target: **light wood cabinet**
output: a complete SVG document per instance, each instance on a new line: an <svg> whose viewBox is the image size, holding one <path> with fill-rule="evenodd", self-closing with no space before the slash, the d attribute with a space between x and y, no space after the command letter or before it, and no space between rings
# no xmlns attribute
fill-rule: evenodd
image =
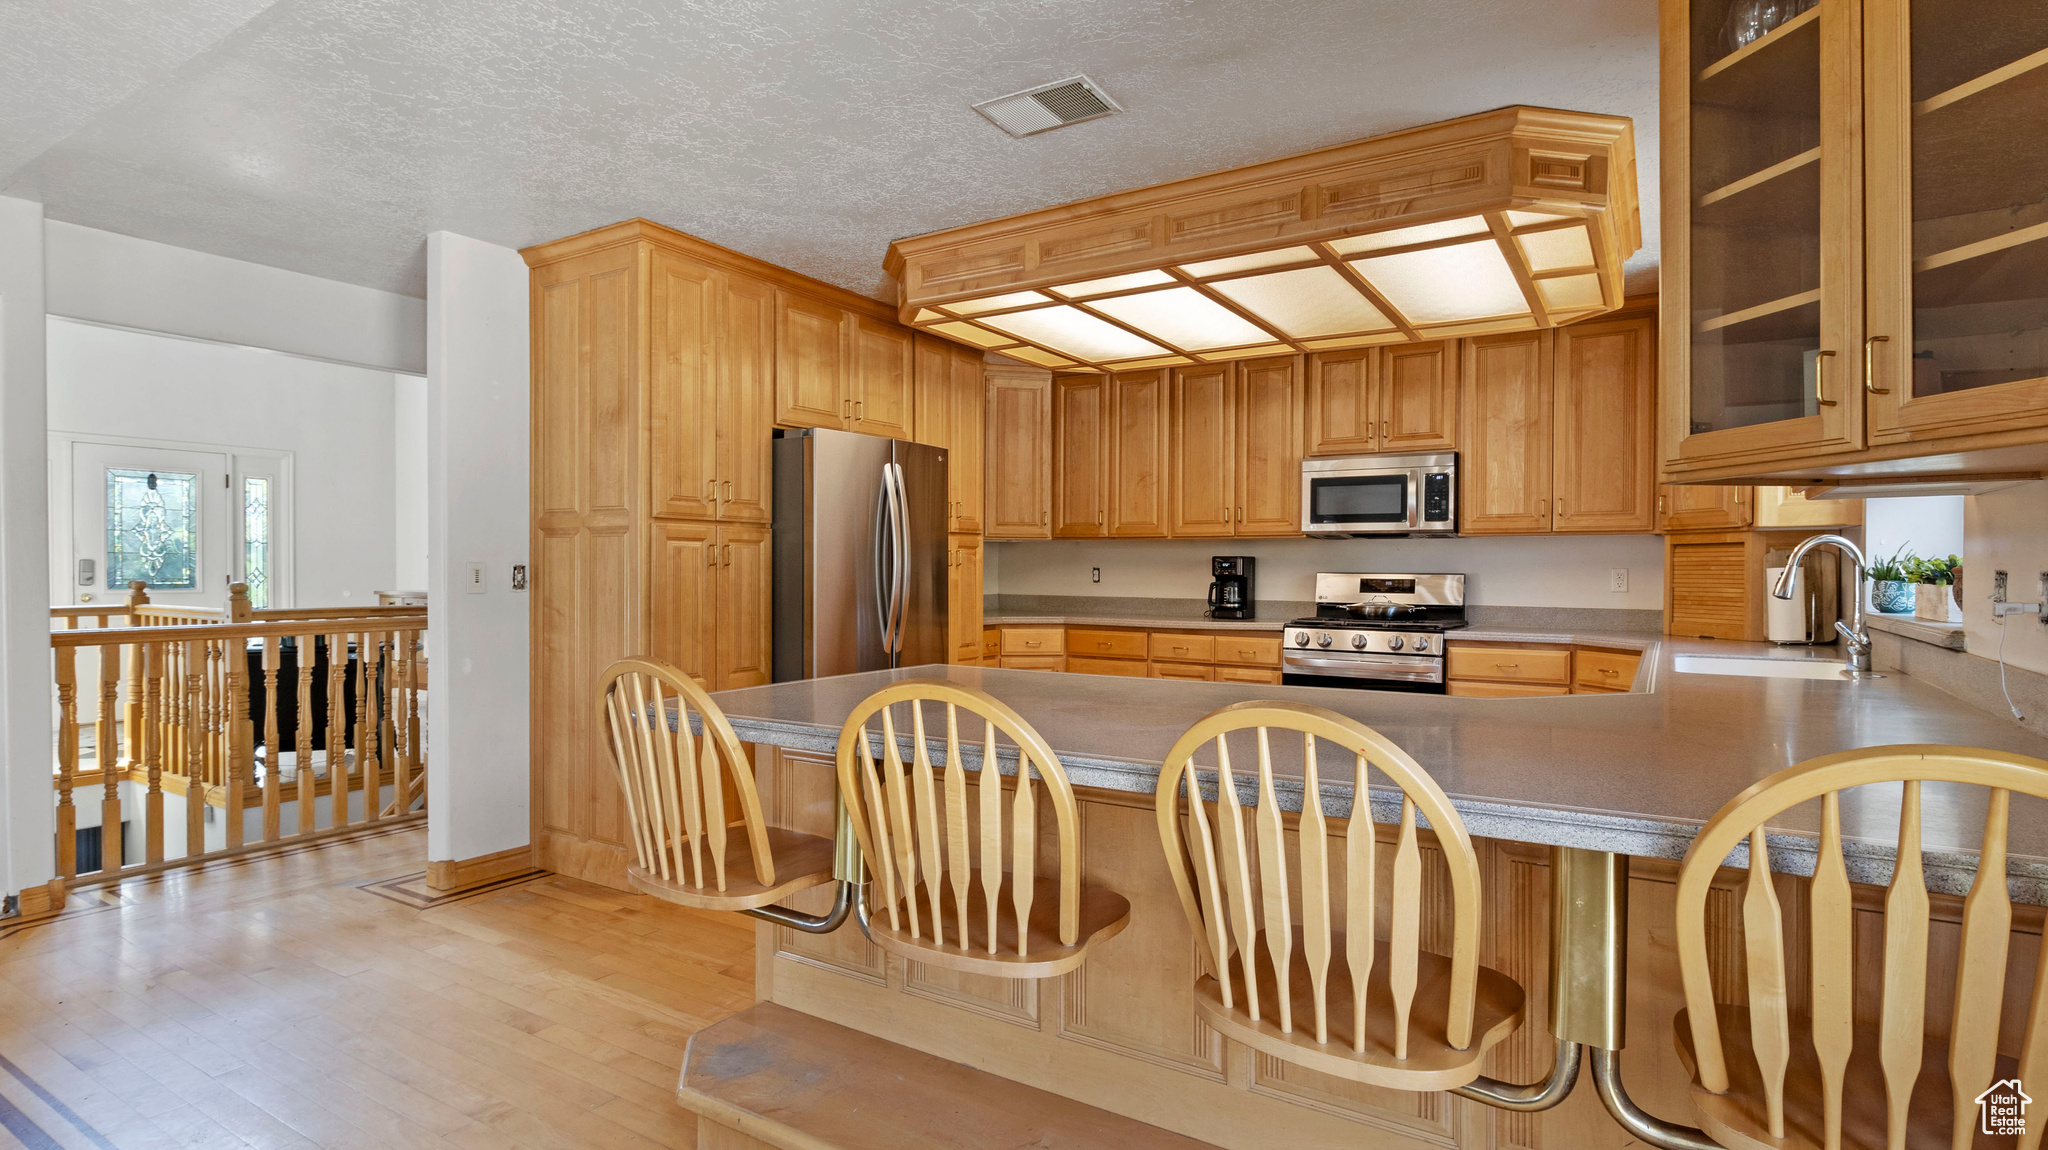
<svg viewBox="0 0 2048 1150"><path fill-rule="evenodd" d="M836 426L854 418L848 389L870 397L866 425L909 428L911 337L880 304L638 219L525 250L531 291L531 463L532 813L537 865L623 890L627 857L625 812L592 705L594 684L606 665L629 654L669 661L712 690L764 684L771 679L771 425Z"/></svg>
<svg viewBox="0 0 2048 1150"><path fill-rule="evenodd" d="M1235 482L1235 372L1232 364L1175 369L1172 379L1170 457L1171 465L1170 534L1176 538L1232 535L1236 494Z"/></svg>
<svg viewBox="0 0 2048 1150"><path fill-rule="evenodd" d="M953 343L933 336L917 334L914 345L915 441L946 449L948 466L948 531L978 534L982 529L983 503L983 408L986 400L982 356Z"/></svg>
<svg viewBox="0 0 2048 1150"><path fill-rule="evenodd" d="M1755 641L1764 638L1764 610L1762 580L1763 536L1753 531L1677 533L1666 537L1665 632L1686 637Z"/></svg>
<svg viewBox="0 0 2048 1150"><path fill-rule="evenodd" d="M1172 378L1172 414L1169 438L1171 477L1169 534L1175 537L1285 536L1300 534L1300 453L1303 401L1301 360L1292 356L1207 367L1175 369Z"/></svg>
<svg viewBox="0 0 2048 1150"><path fill-rule="evenodd" d="M855 370L849 395L853 414L847 429L888 438L910 439L913 413L913 333L895 324L862 316L850 317L853 336Z"/></svg>
<svg viewBox="0 0 2048 1150"><path fill-rule="evenodd" d="M1655 530L1654 320L1648 316L1571 324L1555 330L1553 381L1555 391L1552 528L1561 533L1647 533Z"/></svg>
<svg viewBox="0 0 2048 1150"><path fill-rule="evenodd" d="M983 545L980 536L956 534L949 537L948 570L950 663L976 665L981 662L983 639Z"/></svg>
<svg viewBox="0 0 2048 1150"><path fill-rule="evenodd" d="M1308 362L1306 452L1310 455L1444 451L1456 449L1459 413L1457 340L1310 355Z"/></svg>
<svg viewBox="0 0 2048 1150"><path fill-rule="evenodd" d="M1663 532L1716 531L1740 530L1751 525L1753 510L1753 488L1741 485L1687 485L1663 487L1660 491L1658 529Z"/></svg>
<svg viewBox="0 0 2048 1150"><path fill-rule="evenodd" d="M2038 139L2048 125L2038 65L2048 38L2038 14L1932 0L1873 0L1815 5L1740 47L1724 37L1731 0L1663 0L1663 472L1669 479L1779 481L1856 474L1883 460L1890 475L2048 470L2048 263L2038 160L2020 141Z"/></svg>
<svg viewBox="0 0 2048 1150"><path fill-rule="evenodd" d="M1639 307L1616 318L1565 326L1555 330L1463 340L1461 394L1460 533L1475 535L1562 533L1647 533L1656 530L1654 324Z"/></svg>
<svg viewBox="0 0 2048 1150"><path fill-rule="evenodd" d="M1052 381L1049 373L1041 369L989 366L985 433L986 537L1006 539L1050 538L1051 532Z"/></svg>
<svg viewBox="0 0 2048 1150"><path fill-rule="evenodd" d="M1108 419L1108 385L1106 375L1055 375L1052 380L1053 402L1053 513L1051 534L1057 538L1101 537L1108 533L1106 501L1109 468Z"/></svg>
<svg viewBox="0 0 2048 1150"><path fill-rule="evenodd" d="M1759 486L1753 489L1753 509L1754 525L1761 529L1792 528L1818 528L1860 526L1864 519L1864 501L1860 499L1839 499L1817 500L1808 499L1796 489L1788 486Z"/></svg>
<svg viewBox="0 0 2048 1150"><path fill-rule="evenodd" d="M1476 338L1464 341L1462 352L1462 382L1459 531L1466 535L1538 534L1551 531L1553 441L1552 336L1548 331Z"/></svg>
<svg viewBox="0 0 2048 1150"><path fill-rule="evenodd" d="M1170 390L1168 372L1162 368L1148 371L1128 372L1107 377L1108 401L1107 443L1108 447L1107 512L1108 534L1114 537L1162 537L1168 533Z"/></svg>
<svg viewBox="0 0 2048 1150"><path fill-rule="evenodd" d="M1302 399L1301 360L1296 356L1239 362L1236 398L1235 519L1233 534L1240 536L1298 536L1301 532L1301 453Z"/></svg>

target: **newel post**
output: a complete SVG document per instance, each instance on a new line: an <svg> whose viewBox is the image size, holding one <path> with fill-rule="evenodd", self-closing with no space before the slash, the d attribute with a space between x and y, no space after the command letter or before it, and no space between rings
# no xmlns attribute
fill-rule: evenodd
<svg viewBox="0 0 2048 1150"><path fill-rule="evenodd" d="M253 617L253 608L248 598L246 584L242 582L234 582L229 585L229 593L227 603L228 623L241 623L250 622Z"/></svg>

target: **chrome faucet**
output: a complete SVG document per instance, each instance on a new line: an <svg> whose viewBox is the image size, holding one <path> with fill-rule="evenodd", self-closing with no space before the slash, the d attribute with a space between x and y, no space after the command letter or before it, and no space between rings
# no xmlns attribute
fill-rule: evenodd
<svg viewBox="0 0 2048 1150"><path fill-rule="evenodd" d="M1821 534L1802 541L1793 551L1771 591L1775 599L1790 600L1793 593L1793 582L1802 560L1811 549L1822 544L1832 545L1848 556L1855 566L1854 599L1851 624L1846 625L1838 619L1833 626L1846 640L1846 667L1854 674L1867 674L1871 672L1871 641L1864 625L1863 586L1866 564L1865 558L1857 544L1837 534Z"/></svg>

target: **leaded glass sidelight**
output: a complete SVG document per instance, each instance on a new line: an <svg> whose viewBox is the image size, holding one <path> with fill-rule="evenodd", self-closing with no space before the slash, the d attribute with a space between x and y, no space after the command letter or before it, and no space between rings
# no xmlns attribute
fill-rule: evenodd
<svg viewBox="0 0 2048 1150"><path fill-rule="evenodd" d="M265 477L245 477L243 494L244 540L244 581L251 607L262 609L269 607L267 593L270 570L269 523L269 479Z"/></svg>
<svg viewBox="0 0 2048 1150"><path fill-rule="evenodd" d="M107 470L106 501L107 549L107 587L122 587L134 580L143 580L151 589L193 590L198 588L197 553L197 474L112 468Z"/></svg>

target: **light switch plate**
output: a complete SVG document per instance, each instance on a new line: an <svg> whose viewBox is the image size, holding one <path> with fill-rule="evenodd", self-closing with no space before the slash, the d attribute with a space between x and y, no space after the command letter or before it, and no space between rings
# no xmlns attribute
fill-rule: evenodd
<svg viewBox="0 0 2048 1150"><path fill-rule="evenodd" d="M511 570L511 586L513 591L526 591L528 586L528 570L526 564L514 564Z"/></svg>
<svg viewBox="0 0 2048 1150"><path fill-rule="evenodd" d="M466 564L466 592L472 594L483 594L486 590L485 564L478 562L471 562Z"/></svg>

